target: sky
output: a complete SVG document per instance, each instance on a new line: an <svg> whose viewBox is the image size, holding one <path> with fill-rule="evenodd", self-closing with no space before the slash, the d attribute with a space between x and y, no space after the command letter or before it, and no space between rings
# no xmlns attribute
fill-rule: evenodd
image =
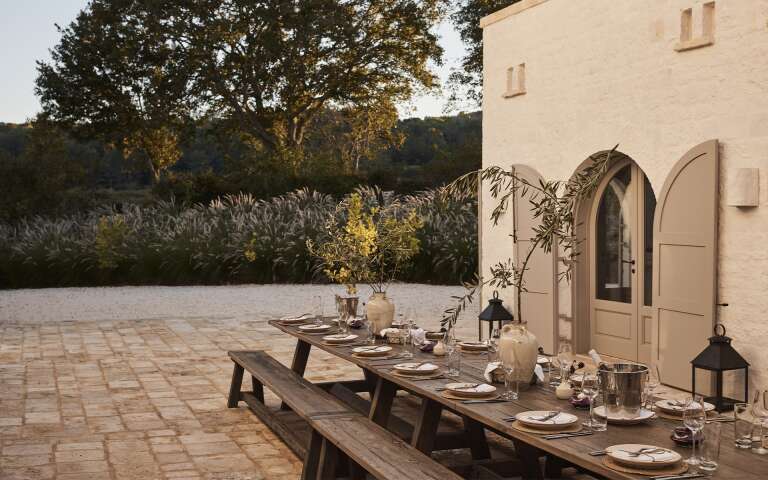
<svg viewBox="0 0 768 480"><path fill-rule="evenodd" d="M40 109L39 101L34 94L34 81L36 77L36 60L49 60L49 50L59 42L59 36L54 24L66 25L75 19L78 12L87 5L87 0L0 0L0 61L0 122L19 123L33 117ZM458 34L449 22L445 22L436 29L445 52L444 65L434 69L444 85L452 66L457 66L465 51ZM409 104L400 106L400 117L442 116L448 91L443 94L419 95Z"/></svg>

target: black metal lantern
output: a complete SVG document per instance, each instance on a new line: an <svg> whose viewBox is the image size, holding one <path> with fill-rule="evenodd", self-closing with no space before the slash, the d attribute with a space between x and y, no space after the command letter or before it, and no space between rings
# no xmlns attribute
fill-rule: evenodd
<svg viewBox="0 0 768 480"><path fill-rule="evenodd" d="M488 305L479 315L479 340L482 340L482 321L486 321L489 322L489 335L493 328L493 322L498 322L498 328L501 329L503 322L514 320L514 316L502 305L503 301L499 298L498 291L494 291L493 296L489 301Z"/></svg>
<svg viewBox="0 0 768 480"><path fill-rule="evenodd" d="M709 338L709 345L697 356L691 361L692 367L692 394L696 394L696 369L698 368L715 372L715 396L705 398L705 400L715 405L718 412L732 410L734 403L744 402L748 403L749 399L748 380L748 369L750 365L732 346L730 337L725 336L726 332L724 325L717 323L714 328L714 336ZM723 371L744 370L744 400L737 400L723 396ZM721 334L717 333L719 328L723 330Z"/></svg>

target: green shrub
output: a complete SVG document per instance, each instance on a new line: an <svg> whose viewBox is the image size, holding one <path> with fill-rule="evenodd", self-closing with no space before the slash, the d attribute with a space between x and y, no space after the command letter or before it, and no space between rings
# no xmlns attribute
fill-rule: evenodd
<svg viewBox="0 0 768 480"><path fill-rule="evenodd" d="M260 200L245 194L223 196L207 203L184 207L172 201L143 206L135 205L98 209L85 214L72 215L54 220L40 217L29 218L13 226L0 224L0 288L142 284L171 284L263 283L328 281L317 273L316 262L306 249L307 240L320 241L327 216L335 213L337 203L331 195L303 189L267 200ZM400 280L452 284L471 278L477 267L476 206L474 199L450 200L434 190L399 198L404 209L415 208L425 223L418 233L421 248L412 265L400 274ZM384 205L394 201L394 195L372 187L359 187L355 190L367 205ZM246 250L254 252L254 262L246 258Z"/></svg>

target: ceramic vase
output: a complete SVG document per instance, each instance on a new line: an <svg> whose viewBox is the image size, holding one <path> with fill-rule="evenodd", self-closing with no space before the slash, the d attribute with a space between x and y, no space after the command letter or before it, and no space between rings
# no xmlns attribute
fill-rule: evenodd
<svg viewBox="0 0 768 480"><path fill-rule="evenodd" d="M524 324L507 324L502 329L498 347L499 359L504 363L510 363L514 364L514 372L511 377L522 387L529 384L532 379L538 356L538 341L535 336L526 328Z"/></svg>
<svg viewBox="0 0 768 480"><path fill-rule="evenodd" d="M369 322L372 322L374 326L374 334L379 335L381 330L388 328L392 325L394 317L394 312L395 308L393 303L387 298L385 292L374 292L366 305L366 314Z"/></svg>

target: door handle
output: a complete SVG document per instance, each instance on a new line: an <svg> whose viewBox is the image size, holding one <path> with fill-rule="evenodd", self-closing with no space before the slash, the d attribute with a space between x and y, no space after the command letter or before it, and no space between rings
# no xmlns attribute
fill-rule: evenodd
<svg viewBox="0 0 768 480"><path fill-rule="evenodd" d="M627 263L633 265L635 265L636 261L634 259L630 261L631 260L623 260L622 258L621 262L623 263Z"/></svg>

